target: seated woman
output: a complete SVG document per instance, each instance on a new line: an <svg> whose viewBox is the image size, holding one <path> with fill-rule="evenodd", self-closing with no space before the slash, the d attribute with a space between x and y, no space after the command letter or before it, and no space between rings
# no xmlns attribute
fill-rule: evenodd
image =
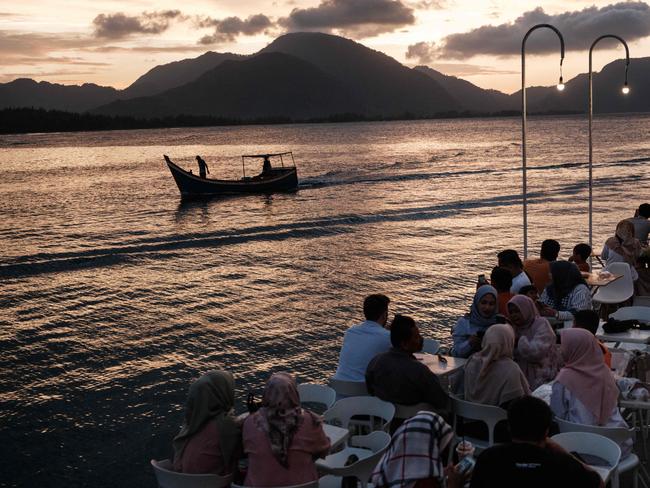
<svg viewBox="0 0 650 488"><path fill-rule="evenodd" d="M556 336L548 321L539 315L536 305L528 296L518 295L511 299L508 305L510 315L509 320L515 330L515 351L514 358L527 380L531 390L535 390L539 386L554 379L558 371L559 353L556 343Z"/></svg>
<svg viewBox="0 0 650 488"><path fill-rule="evenodd" d="M234 403L234 380L232 374L226 371L212 371L203 375L190 386L186 409L184 424L173 442L174 453L173 466L175 471L192 474L209 474L225 475L234 471L241 453L241 430L232 414Z"/></svg>
<svg viewBox="0 0 650 488"><path fill-rule="evenodd" d="M452 332L453 342L453 347L451 352L452 356L467 358L473 353L479 350L481 346L481 338L489 326L498 322L497 290L491 286L487 285L482 285L476 292L469 313L459 319Z"/></svg>
<svg viewBox="0 0 650 488"><path fill-rule="evenodd" d="M444 463L447 456L443 452L448 448L453 437L453 431L443 418L434 412L422 411L415 416L405 421L394 433L389 447L385 452L374 471L371 481L376 488L402 487L406 486L414 488L436 488L444 486Z"/></svg>
<svg viewBox="0 0 650 488"><path fill-rule="evenodd" d="M638 278L638 274L636 270L637 261L643 251L641 243L635 236L635 229L633 224L628 220L623 220L617 224L615 235L606 241L601 254L601 257L608 265L614 262L624 262L630 265L632 278L635 282Z"/></svg>
<svg viewBox="0 0 650 488"><path fill-rule="evenodd" d="M513 360L515 336L512 326L505 324L495 324L488 329L483 337L481 350L470 357L464 368L464 398L469 401L482 404L497 406L507 409L508 405L512 400L531 394L528 382L519 367Z"/></svg>
<svg viewBox="0 0 650 488"><path fill-rule="evenodd" d="M247 418L244 424L243 433L244 450L248 457L248 469L244 485L252 487L289 486L302 484L317 480L318 476L314 462L316 458L325 456L329 452L330 442L323 430L321 417L301 408L295 379L289 373L276 373L271 376L265 388L262 401L262 408Z"/></svg>
<svg viewBox="0 0 650 488"><path fill-rule="evenodd" d="M612 373L603 362L603 355L596 339L588 330L572 328L562 330L560 350L565 363L553 385L550 406L553 412L558 418L576 423L598 426L629 428L622 417L617 406L619 391ZM627 457L632 447L632 439L621 445L622 454Z"/></svg>
<svg viewBox="0 0 650 488"><path fill-rule="evenodd" d="M573 320L573 313L579 310L592 309L592 300L590 291L577 266L573 263L565 261L554 261L550 265L552 280L545 288L539 301L548 306L544 313L545 316L552 316L561 321Z"/></svg>

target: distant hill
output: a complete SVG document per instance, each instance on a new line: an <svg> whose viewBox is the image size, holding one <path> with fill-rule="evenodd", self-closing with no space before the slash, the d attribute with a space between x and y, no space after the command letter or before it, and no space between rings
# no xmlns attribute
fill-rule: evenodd
<svg viewBox="0 0 650 488"><path fill-rule="evenodd" d="M40 108L83 112L116 99L119 93L116 89L109 87L104 87L93 84L73 85L67 85L55 84L43 81L37 82L31 79L20 78L8 83L0 84L0 108L35 107Z"/></svg>
<svg viewBox="0 0 650 488"><path fill-rule="evenodd" d="M319 33L291 33L279 37L259 52L280 52L295 56L316 66L342 83L353 98L361 104L363 115L395 116L408 112L414 115L422 116L459 109L459 104L443 87L426 75L408 68L389 56L342 37Z"/></svg>
<svg viewBox="0 0 650 488"><path fill-rule="evenodd" d="M519 109L519 103L515 103L510 96L496 90L488 89L483 89L465 80L452 76L446 75L426 66L418 66L412 69L423 73L433 79L457 100L463 110L473 112L484 113L497 112L507 110L515 110Z"/></svg>
<svg viewBox="0 0 650 488"><path fill-rule="evenodd" d="M213 116L246 119L281 116L297 119L323 117L333 113L342 113L357 106L354 100L349 97L339 82L309 63L283 53L264 53L242 61L225 61L215 68L202 75L194 81L155 96L116 101L92 111L97 114L143 117L166 117L180 114L200 116Z"/></svg>
<svg viewBox="0 0 650 488"><path fill-rule="evenodd" d="M154 95L193 81L206 72L216 67L224 61L229 60L242 60L248 57L230 53L218 53L209 51L195 58L186 59L154 67L121 92L119 97L123 99Z"/></svg>

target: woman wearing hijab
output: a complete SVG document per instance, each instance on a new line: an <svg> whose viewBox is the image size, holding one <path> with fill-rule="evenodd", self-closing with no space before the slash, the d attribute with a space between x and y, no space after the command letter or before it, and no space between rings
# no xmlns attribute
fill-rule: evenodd
<svg viewBox="0 0 650 488"><path fill-rule="evenodd" d="M329 452L330 442L323 430L321 417L301 408L295 379L287 373L276 373L271 376L265 388L262 401L262 408L245 420L243 431L244 450L248 456L248 468L244 486L257 487L288 486L301 484L317 480L318 476L314 462L316 458L325 456Z"/></svg>
<svg viewBox="0 0 650 488"><path fill-rule="evenodd" d="M234 380L232 374L226 371L212 371L203 375L190 386L186 409L184 424L173 442L174 453L173 466L175 471L192 474L210 474L225 475L231 473L236 466L241 452L241 431L232 414L234 403Z"/></svg>
<svg viewBox="0 0 650 488"><path fill-rule="evenodd" d="M635 236L635 229L633 224L628 220L623 220L617 224L615 235L606 241L601 254L602 259L606 260L606 265L615 262L624 262L630 265L632 278L635 282L638 278L638 274L635 268L637 261L643 250L641 243Z"/></svg>
<svg viewBox="0 0 650 488"><path fill-rule="evenodd" d="M548 321L540 315L534 302L528 297L524 295L517 295L508 302L509 314L509 320L515 331L515 349L514 358L527 380L531 390L534 390L542 384L549 382L554 379L558 371L559 353L556 343L556 336Z"/></svg>
<svg viewBox="0 0 650 488"><path fill-rule="evenodd" d="M544 290L540 298L540 302L548 306L544 315L552 316L561 321L573 320L575 311L581 310L592 309L592 300L590 291L585 282L578 268L574 263L566 261L556 261L550 263L551 281Z"/></svg>
<svg viewBox="0 0 650 488"><path fill-rule="evenodd" d="M603 362L603 355L595 337L587 330L575 328L562 330L560 351L565 364L557 376L556 381L553 385L550 405L553 412L558 418L576 423L598 426L630 428L621 416L617 403L619 391L612 373ZM621 446L624 456L631 451L632 441L628 440Z"/></svg>
<svg viewBox="0 0 650 488"><path fill-rule="evenodd" d="M481 337L489 327L497 322L497 314L498 310L497 301L498 293L496 289L488 285L482 285L476 292L469 313L459 319L452 332L453 342L453 347L451 352L452 356L467 358L473 353L479 350L481 346Z"/></svg>
<svg viewBox="0 0 650 488"><path fill-rule="evenodd" d="M508 403L513 400L530 394L530 389L527 381L518 365L513 361L515 334L512 327L506 324L495 324L488 329L483 337L481 350L470 357L464 368L464 398L469 401L487 405L499 406L507 410Z"/></svg>

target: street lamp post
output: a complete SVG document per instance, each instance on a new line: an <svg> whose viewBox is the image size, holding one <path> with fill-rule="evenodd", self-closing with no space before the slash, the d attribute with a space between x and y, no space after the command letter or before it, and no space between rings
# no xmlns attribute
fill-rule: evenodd
<svg viewBox="0 0 650 488"><path fill-rule="evenodd" d="M628 46L624 39L616 35L607 34L599 37L592 43L589 52L589 78L588 101L588 107L589 125L588 129L589 135L589 221L589 245L593 247L593 202L592 198L593 194L593 173L592 169L593 165L593 146L592 135L593 113L593 87L592 58L593 50L597 43L602 40L608 38L619 40L623 44L626 53L625 74L625 80L622 89L622 93L626 95L630 92L628 85L628 71L630 59Z"/></svg>
<svg viewBox="0 0 650 488"><path fill-rule="evenodd" d="M538 24L529 29L522 41L521 53L522 67L522 148L523 194L523 223L524 259L527 259L528 245L527 200L527 163L526 148L527 120L526 115L527 111L526 98L525 69L525 46L528 38L532 32L540 28L548 28L554 31L558 36L560 40L561 57L560 64L560 73L559 82L556 88L561 92L564 88L562 73L562 66L565 50L564 38L557 28L549 24Z"/></svg>

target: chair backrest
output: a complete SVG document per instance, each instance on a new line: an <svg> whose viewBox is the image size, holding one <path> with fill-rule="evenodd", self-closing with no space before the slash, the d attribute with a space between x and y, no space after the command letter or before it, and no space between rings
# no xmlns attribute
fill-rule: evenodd
<svg viewBox="0 0 650 488"><path fill-rule="evenodd" d="M635 319L641 322L650 322L650 307L638 306L632 306L628 307L624 307L620 308L615 312L609 315L617 320L624 320Z"/></svg>
<svg viewBox="0 0 650 488"><path fill-rule="evenodd" d="M596 301L608 303L620 303L632 297L634 293L634 283L632 279L631 270L629 264L620 262L615 262L609 264L605 269L613 274L620 274L624 276L606 286L601 286L597 291L593 298Z"/></svg>
<svg viewBox="0 0 650 488"><path fill-rule="evenodd" d="M634 435L635 435L634 428L627 429L623 427L604 427L581 424L560 419L556 417L555 421L558 425L559 429L561 433L568 432L584 432L601 435L620 445L629 439L633 439Z"/></svg>
<svg viewBox="0 0 650 488"><path fill-rule="evenodd" d="M369 394L366 386L365 381L361 382L353 381L348 381L331 378L329 381L329 386L335 390L338 395L342 397L363 396L368 396Z"/></svg>
<svg viewBox="0 0 650 488"><path fill-rule="evenodd" d="M440 342L434 339L430 339L426 338L423 341L422 352L432 354L436 354L440 348Z"/></svg>
<svg viewBox="0 0 650 488"><path fill-rule="evenodd" d="M310 383L298 384L298 391L301 403L315 403L324 405L326 409L330 409L336 400L336 391L328 386Z"/></svg>
<svg viewBox="0 0 650 488"><path fill-rule="evenodd" d="M635 296L633 299L633 306L635 306L650 307L650 296Z"/></svg>
<svg viewBox="0 0 650 488"><path fill-rule="evenodd" d="M395 407L390 403L382 400L376 397L366 396L350 397L339 400L328 410L323 415L325 422L345 428L350 428L351 418L355 416L367 416L381 419L380 430L388 431L390 424L395 414Z"/></svg>
<svg viewBox="0 0 650 488"><path fill-rule="evenodd" d="M577 432L563 432L552 437L552 440L569 452L576 452L580 454L588 454L597 456L603 459L614 469L619 463L621 455L621 451L619 445L611 439L601 435L589 432Z"/></svg>
<svg viewBox="0 0 650 488"><path fill-rule="evenodd" d="M316 480L314 481L298 485L284 486L278 486L272 488L318 488L319 486L319 482L320 481ZM229 486L232 488L251 488L242 485L238 485L233 483Z"/></svg>
<svg viewBox="0 0 650 488"><path fill-rule="evenodd" d="M502 408L494 406L475 403L463 400L452 396L452 413L454 413L454 431L456 427L458 416L464 419L481 421L487 425L489 434L488 442L489 447L494 444L494 433L496 425L501 421L507 420L507 412Z"/></svg>
<svg viewBox="0 0 650 488"><path fill-rule="evenodd" d="M417 403L419 404L411 405L393 404L395 408L394 418L399 419L408 419L416 415L421 411L426 411L435 412L433 406L427 403Z"/></svg>
<svg viewBox="0 0 650 488"><path fill-rule="evenodd" d="M151 462L158 484L159 488L221 488L230 486L232 475L220 476L213 474L190 474L175 472L169 459L158 461L152 459Z"/></svg>
<svg viewBox="0 0 650 488"><path fill-rule="evenodd" d="M373 454L366 457L362 457L357 461L347 466L333 467L328 467L328 473L338 476L354 476L361 480L364 487L382 456L391 443L391 436L385 432L380 431L376 431L367 435L351 437L350 444L358 448L369 449Z"/></svg>

